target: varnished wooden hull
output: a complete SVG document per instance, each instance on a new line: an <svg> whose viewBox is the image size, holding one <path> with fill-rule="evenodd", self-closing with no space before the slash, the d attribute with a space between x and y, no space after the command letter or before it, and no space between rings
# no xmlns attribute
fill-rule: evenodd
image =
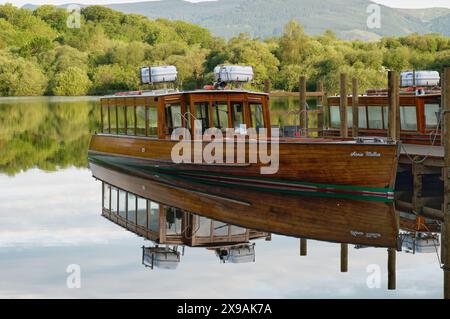
<svg viewBox="0 0 450 319"><path fill-rule="evenodd" d="M323 198L281 194L251 190L243 192L241 188L214 186L201 184L159 175L149 175L139 171L132 170L128 171L123 168L108 168L93 163L89 163L93 176L112 185L156 202L198 214L209 218L244 227L263 231L291 236L327 241L357 244L381 247L397 247L398 226L393 203L363 201L340 198Z"/></svg>
<svg viewBox="0 0 450 319"><path fill-rule="evenodd" d="M394 144L369 144L314 142L279 142L279 168L275 174L261 175L261 167L265 166L260 162L253 164L229 164L215 165L202 162L195 164L174 164L171 159L171 151L176 141L123 136L94 135L90 143L89 154L90 159L120 165L132 166L148 173L167 174L207 184L213 184L220 183L225 185L288 193L307 194L329 197L328 196L380 200L389 201L393 199L393 191L397 166L398 154L398 146ZM251 153L246 142L246 153ZM366 154L376 154L376 156L366 156Z"/></svg>

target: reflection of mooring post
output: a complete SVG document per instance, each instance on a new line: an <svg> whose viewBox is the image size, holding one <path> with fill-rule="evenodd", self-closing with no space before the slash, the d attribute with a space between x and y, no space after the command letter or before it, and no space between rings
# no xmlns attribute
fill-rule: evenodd
<svg viewBox="0 0 450 319"><path fill-rule="evenodd" d="M396 250L393 248L389 248L388 251L388 289L391 290L395 290L396 288Z"/></svg>
<svg viewBox="0 0 450 319"><path fill-rule="evenodd" d="M306 122L308 121L307 116L306 95L306 78L305 76L301 76L299 81L299 85L300 103L299 118L301 126L301 129L305 131L305 136L308 136L308 132L307 127L308 123Z"/></svg>
<svg viewBox="0 0 450 319"><path fill-rule="evenodd" d="M450 69L448 66L444 71L442 90L442 110L444 134L443 133L444 149L444 202L443 207L444 221L442 226L444 229L444 235L442 239L442 245L444 245L444 266L443 264L444 272L444 299L450 299L450 171L449 173L450 165L450 91Z"/></svg>
<svg viewBox="0 0 450 319"><path fill-rule="evenodd" d="M340 77L340 136L344 138L348 138L348 132L347 111L348 101L347 80L347 74L342 73Z"/></svg>
<svg viewBox="0 0 450 319"><path fill-rule="evenodd" d="M359 105L358 86L358 82L357 78L354 77L352 80L352 136L353 138L357 138L359 133Z"/></svg>
<svg viewBox="0 0 450 319"><path fill-rule="evenodd" d="M300 241L300 256L306 256L307 254L307 239L301 238Z"/></svg>
<svg viewBox="0 0 450 319"><path fill-rule="evenodd" d="M348 244L342 243L341 244L341 262L340 266L341 272L348 272Z"/></svg>

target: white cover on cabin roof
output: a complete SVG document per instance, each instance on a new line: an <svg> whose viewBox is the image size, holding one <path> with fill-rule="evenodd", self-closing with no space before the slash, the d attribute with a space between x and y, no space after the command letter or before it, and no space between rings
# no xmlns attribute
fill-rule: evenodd
<svg viewBox="0 0 450 319"><path fill-rule="evenodd" d="M141 80L142 84L159 83L172 82L176 81L177 77L177 70L175 66L159 66L157 67L145 67L141 68Z"/></svg>
<svg viewBox="0 0 450 319"><path fill-rule="evenodd" d="M254 75L252 66L234 66L230 65L228 66L217 66L214 70L214 78L216 82L220 81L225 82L248 82L252 81Z"/></svg>
<svg viewBox="0 0 450 319"><path fill-rule="evenodd" d="M440 79L439 72L435 71L415 71L415 84L414 81L414 71L405 71L407 72L402 72L400 78L402 87L408 87L416 85L417 86L435 86L439 85Z"/></svg>

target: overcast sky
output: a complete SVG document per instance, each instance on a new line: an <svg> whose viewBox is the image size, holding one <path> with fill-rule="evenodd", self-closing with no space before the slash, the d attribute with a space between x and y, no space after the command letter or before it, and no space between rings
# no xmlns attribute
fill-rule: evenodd
<svg viewBox="0 0 450 319"><path fill-rule="evenodd" d="M450 8L450 0L429 0L425 1L421 0L376 0L375 2L383 4L391 7L414 8L439 7L445 7ZM0 0L1 4L9 2L14 4L18 6L21 6L27 3L40 4L61 4L73 2L77 3L90 4L126 3L132 2L149 1L147 0L96 0L92 1L86 0ZM191 2L197 2L204 1L206 0L188 0Z"/></svg>

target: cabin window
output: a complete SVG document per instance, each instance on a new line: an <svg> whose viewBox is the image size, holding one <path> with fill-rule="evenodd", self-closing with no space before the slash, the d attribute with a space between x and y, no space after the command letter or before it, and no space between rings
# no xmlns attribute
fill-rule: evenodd
<svg viewBox="0 0 450 319"><path fill-rule="evenodd" d="M102 130L103 133L110 133L109 113L109 107L105 105L103 105L102 108L102 121L103 125Z"/></svg>
<svg viewBox="0 0 450 319"><path fill-rule="evenodd" d="M382 109L382 107L380 106L369 106L367 107L368 111L369 128L372 129L383 129Z"/></svg>
<svg viewBox="0 0 450 319"><path fill-rule="evenodd" d="M125 135L127 133L126 128L126 107L122 106L118 106L117 108L118 116L118 132L119 134L123 134Z"/></svg>
<svg viewBox="0 0 450 319"><path fill-rule="evenodd" d="M200 103L195 103L194 106L194 115L195 119L201 121L202 129L202 133L211 126L209 120L210 116L209 111L209 103L207 102L202 102Z"/></svg>
<svg viewBox="0 0 450 319"><path fill-rule="evenodd" d="M353 108L351 107L347 107L347 122L348 128L353 128Z"/></svg>
<svg viewBox="0 0 450 319"><path fill-rule="evenodd" d="M127 210L127 220L132 223L136 223L136 197L134 194L128 193Z"/></svg>
<svg viewBox="0 0 450 319"><path fill-rule="evenodd" d="M182 214L183 214L181 210L174 208L167 208L166 211L166 235L181 235L182 221Z"/></svg>
<svg viewBox="0 0 450 319"><path fill-rule="evenodd" d="M111 207L110 206L110 185L105 183L103 183L103 208L109 211L110 211Z"/></svg>
<svg viewBox="0 0 450 319"><path fill-rule="evenodd" d="M247 231L247 229L237 226L235 226L231 225L231 234L232 236L239 235L244 235Z"/></svg>
<svg viewBox="0 0 450 319"><path fill-rule="evenodd" d="M114 187L111 187L111 213L116 214L117 214L118 210L118 189Z"/></svg>
<svg viewBox="0 0 450 319"><path fill-rule="evenodd" d="M148 226L147 226L149 230L155 232L159 232L160 225L159 222L159 215L160 209L159 204L151 201L148 201L149 212L148 217Z"/></svg>
<svg viewBox="0 0 450 319"><path fill-rule="evenodd" d="M205 217L199 216L198 217L197 215L198 225L196 225L197 229L196 236L201 237L210 237L211 235L211 219Z"/></svg>
<svg viewBox="0 0 450 319"><path fill-rule="evenodd" d="M135 116L135 107L133 106L127 106L126 108L127 112L126 116L127 126L127 135L135 135L135 125L136 121Z"/></svg>
<svg viewBox="0 0 450 319"><path fill-rule="evenodd" d="M229 226L228 224L221 222L217 221L213 221L213 235L216 236L228 236Z"/></svg>
<svg viewBox="0 0 450 319"><path fill-rule="evenodd" d="M136 134L139 136L144 136L146 135L145 126L145 107L143 106L136 106Z"/></svg>
<svg viewBox="0 0 450 319"><path fill-rule="evenodd" d="M265 127L264 123L264 119L263 108L262 104L250 104L251 125L251 127L255 128L258 132L260 128L264 128Z"/></svg>
<svg viewBox="0 0 450 319"><path fill-rule="evenodd" d="M167 104L165 109L166 113L166 127L168 130L168 134L172 133L174 129L183 127L182 126L182 119L181 106L178 104Z"/></svg>
<svg viewBox="0 0 450 319"><path fill-rule="evenodd" d="M224 132L229 127L228 122L228 106L227 102L213 102L213 109L214 127L220 129Z"/></svg>
<svg viewBox="0 0 450 319"><path fill-rule="evenodd" d="M330 124L332 128L340 128L340 117L339 106L330 106Z"/></svg>
<svg viewBox="0 0 450 319"><path fill-rule="evenodd" d="M147 107L147 112L148 130L148 135L154 137L156 137L158 134L158 112L156 107Z"/></svg>
<svg viewBox="0 0 450 319"><path fill-rule="evenodd" d="M358 118L359 128L367 128L367 121L366 112L366 108L364 105L363 107L359 107L359 111L358 114L359 114Z"/></svg>
<svg viewBox="0 0 450 319"><path fill-rule="evenodd" d="M438 122L440 109L440 105L436 103L432 104L433 103L428 103L426 104L425 105L425 121L426 129L436 129Z"/></svg>
<svg viewBox="0 0 450 319"><path fill-rule="evenodd" d="M136 219L137 217L137 225L141 226L142 227L146 227L147 223L147 200L141 197L138 197L137 200L137 211L136 209L137 214Z"/></svg>
<svg viewBox="0 0 450 319"><path fill-rule="evenodd" d="M414 131L417 130L417 126L416 107L414 106L400 106L400 113L401 129L404 130L410 130Z"/></svg>
<svg viewBox="0 0 450 319"><path fill-rule="evenodd" d="M126 213L127 215L126 208L126 201L127 199L126 192L122 190L119 190L118 195L119 198L118 203L118 213L122 218L126 219Z"/></svg>
<svg viewBox="0 0 450 319"><path fill-rule="evenodd" d="M110 130L111 134L117 134L118 132L118 123L117 125L118 116L117 112L118 108L117 106L114 106L109 108L110 124Z"/></svg>
<svg viewBox="0 0 450 319"><path fill-rule="evenodd" d="M231 103L232 117L232 121L233 125L236 130L240 130L242 124L245 124L244 117L244 111L243 104L239 102L233 102Z"/></svg>
<svg viewBox="0 0 450 319"><path fill-rule="evenodd" d="M383 109L383 115L384 123L383 127L384 129L388 129L389 123L389 108L388 106L384 106Z"/></svg>

